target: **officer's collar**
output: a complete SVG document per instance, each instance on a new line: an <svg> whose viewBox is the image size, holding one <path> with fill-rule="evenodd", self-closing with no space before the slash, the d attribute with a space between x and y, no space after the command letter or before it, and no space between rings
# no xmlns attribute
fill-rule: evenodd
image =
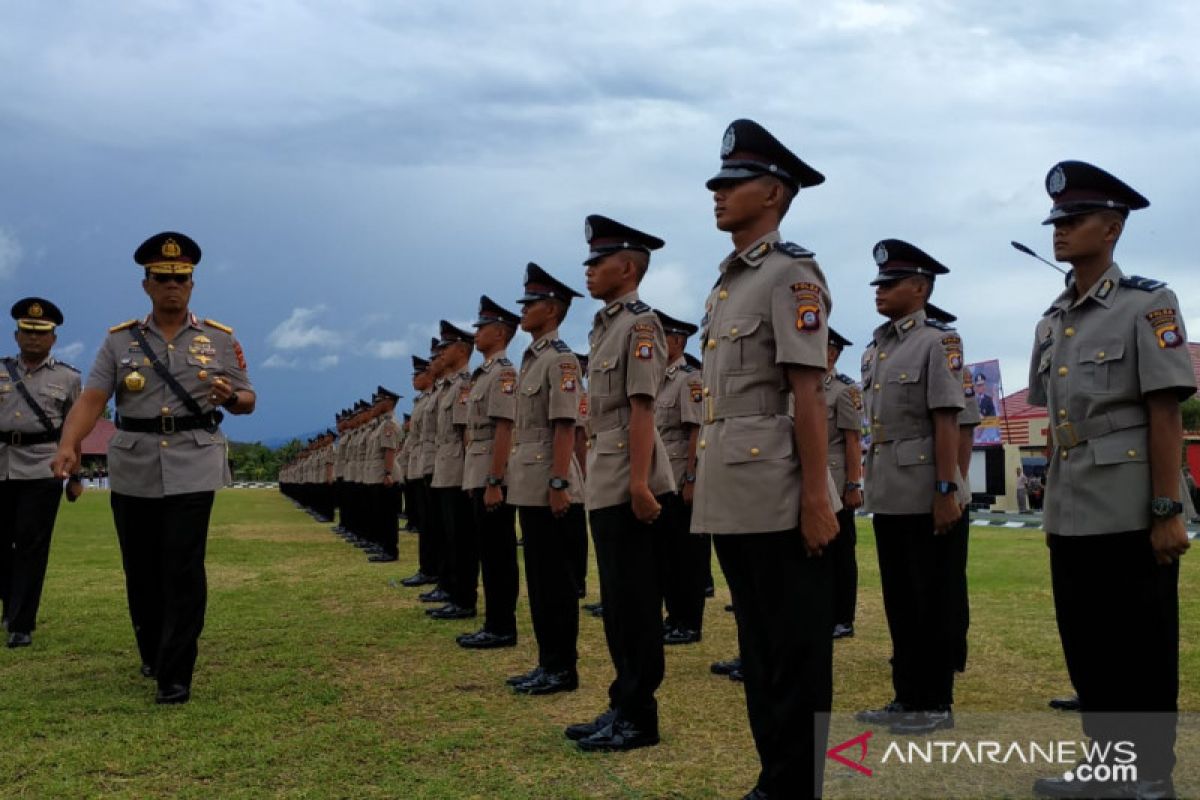
<svg viewBox="0 0 1200 800"><path fill-rule="evenodd" d="M139 324L141 328L151 330L162 336L161 330L153 320L153 312L151 311L141 320ZM189 327L197 329L202 329L199 319L194 313L188 312L185 327Z"/></svg>
<svg viewBox="0 0 1200 800"><path fill-rule="evenodd" d="M530 344L526 352L529 353L539 354L547 349L552 341L558 339L558 330L555 329L550 331Z"/></svg>
<svg viewBox="0 0 1200 800"><path fill-rule="evenodd" d="M892 320L881 327L886 328L890 327L898 338L902 341L910 334L924 324L926 317L925 308L921 308L905 316L895 320Z"/></svg>
<svg viewBox="0 0 1200 800"><path fill-rule="evenodd" d="M825 376L824 380L824 384L827 388L831 384L834 378L835 372L831 370Z"/></svg>
<svg viewBox="0 0 1200 800"><path fill-rule="evenodd" d="M638 301L638 292L635 290L613 301L596 314L596 320L600 321L614 318L620 314L627 304Z"/></svg>
<svg viewBox="0 0 1200 800"><path fill-rule="evenodd" d="M752 268L757 268L773 250L773 245L781 240L781 235L777 229L768 233L741 251L733 253L723 261L720 268L723 273L730 266L739 261Z"/></svg>
<svg viewBox="0 0 1200 800"><path fill-rule="evenodd" d="M687 364L686 358L682 355L670 364L666 371L667 376L672 377Z"/></svg>
<svg viewBox="0 0 1200 800"><path fill-rule="evenodd" d="M1077 293L1074 275L1066 288L1052 306L1063 310L1067 310L1078 306L1090 299L1107 308L1111 307L1114 298L1120 287L1120 281L1125 275L1114 261L1083 297L1077 297Z"/></svg>

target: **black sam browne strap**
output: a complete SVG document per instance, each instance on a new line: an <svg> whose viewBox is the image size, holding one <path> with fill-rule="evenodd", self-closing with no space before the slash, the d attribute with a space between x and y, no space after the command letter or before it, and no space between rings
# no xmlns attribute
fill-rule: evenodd
<svg viewBox="0 0 1200 800"><path fill-rule="evenodd" d="M11 379L24 400L34 412L48 434L54 433L56 429L46 413L29 392L23 381L18 377L13 359L4 357L3 363Z"/></svg>
<svg viewBox="0 0 1200 800"><path fill-rule="evenodd" d="M150 347L138 324L129 329L131 334L142 350L145 357L150 361L153 368L194 417L201 417L205 413L199 404L175 378Z"/></svg>

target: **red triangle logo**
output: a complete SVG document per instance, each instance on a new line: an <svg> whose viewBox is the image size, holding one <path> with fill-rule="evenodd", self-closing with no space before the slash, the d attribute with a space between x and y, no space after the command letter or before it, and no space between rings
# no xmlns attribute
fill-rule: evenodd
<svg viewBox="0 0 1200 800"><path fill-rule="evenodd" d="M836 745L827 751L827 757L868 776L873 776L873 771L864 765L868 750L868 741L873 735L873 731L866 731L862 734ZM857 760L852 760L842 753L846 750L851 749L858 746Z"/></svg>

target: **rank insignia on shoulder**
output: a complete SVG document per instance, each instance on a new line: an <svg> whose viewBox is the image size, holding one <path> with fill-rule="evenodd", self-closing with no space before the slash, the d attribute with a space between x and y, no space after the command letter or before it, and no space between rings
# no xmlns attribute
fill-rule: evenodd
<svg viewBox="0 0 1200 800"><path fill-rule="evenodd" d="M634 351L635 357L642 360L648 360L653 358L654 350L654 345L653 341L646 339L639 339L636 344Z"/></svg>
<svg viewBox="0 0 1200 800"><path fill-rule="evenodd" d="M766 256L770 252L771 246L769 243L764 242L755 248L746 255L746 259L751 260L758 260Z"/></svg>
<svg viewBox="0 0 1200 800"><path fill-rule="evenodd" d="M955 329L947 323L938 320L927 318L924 323L931 327L944 331L950 331Z"/></svg>
<svg viewBox="0 0 1200 800"><path fill-rule="evenodd" d="M685 364L680 367L681 370L686 373L694 373L699 371L696 367L690 364Z"/></svg>
<svg viewBox="0 0 1200 800"><path fill-rule="evenodd" d="M1111 293L1115 283L1110 279L1105 279L1101 284L1096 292L1096 297L1101 300L1106 299L1109 294Z"/></svg>
<svg viewBox="0 0 1200 800"><path fill-rule="evenodd" d="M1167 285L1166 282L1140 276L1133 275L1122 277L1119 284L1124 288L1131 288L1151 292L1163 288Z"/></svg>
<svg viewBox="0 0 1200 800"><path fill-rule="evenodd" d="M906 332L910 330L914 327L916 323L915 319L909 319L902 322L899 328L902 332Z"/></svg>
<svg viewBox="0 0 1200 800"><path fill-rule="evenodd" d="M564 353L572 352L570 346L560 339L555 339L550 344L557 352Z"/></svg>
<svg viewBox="0 0 1200 800"><path fill-rule="evenodd" d="M502 356L502 357L497 358L496 363L504 367L509 367L513 366L512 362L507 358Z"/></svg>
<svg viewBox="0 0 1200 800"><path fill-rule="evenodd" d="M794 243L781 241L775 244L775 249L793 258L812 258L815 253L800 245Z"/></svg>
<svg viewBox="0 0 1200 800"><path fill-rule="evenodd" d="M232 336L233 330L232 328L214 320L207 318L202 323L221 331Z"/></svg>
<svg viewBox="0 0 1200 800"><path fill-rule="evenodd" d="M647 304L639 300L633 301L626 304L626 308L631 312L637 314L645 313L651 310L651 307Z"/></svg>
<svg viewBox="0 0 1200 800"><path fill-rule="evenodd" d="M136 319L132 319L109 328L109 333L114 333L128 329L137 324L138 320Z"/></svg>
<svg viewBox="0 0 1200 800"><path fill-rule="evenodd" d="M855 381L847 375L839 373L837 376L837 380L847 385L854 385Z"/></svg>
<svg viewBox="0 0 1200 800"><path fill-rule="evenodd" d="M63 361L55 359L53 364L56 366L61 366L69 370L79 373L81 371L73 365Z"/></svg>

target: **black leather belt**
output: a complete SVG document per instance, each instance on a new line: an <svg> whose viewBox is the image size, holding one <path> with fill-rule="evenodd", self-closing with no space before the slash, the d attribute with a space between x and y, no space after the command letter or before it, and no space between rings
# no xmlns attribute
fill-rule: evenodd
<svg viewBox="0 0 1200 800"><path fill-rule="evenodd" d="M50 431L41 431L34 433L15 431L0 431L0 444L6 444L12 446L28 446L60 441L61 428Z"/></svg>
<svg viewBox="0 0 1200 800"><path fill-rule="evenodd" d="M184 416L163 416L148 418L131 418L117 415L116 424L118 430L143 433L154 433L168 435L174 433L202 429L212 432L216 432L224 416L219 410L200 415Z"/></svg>

